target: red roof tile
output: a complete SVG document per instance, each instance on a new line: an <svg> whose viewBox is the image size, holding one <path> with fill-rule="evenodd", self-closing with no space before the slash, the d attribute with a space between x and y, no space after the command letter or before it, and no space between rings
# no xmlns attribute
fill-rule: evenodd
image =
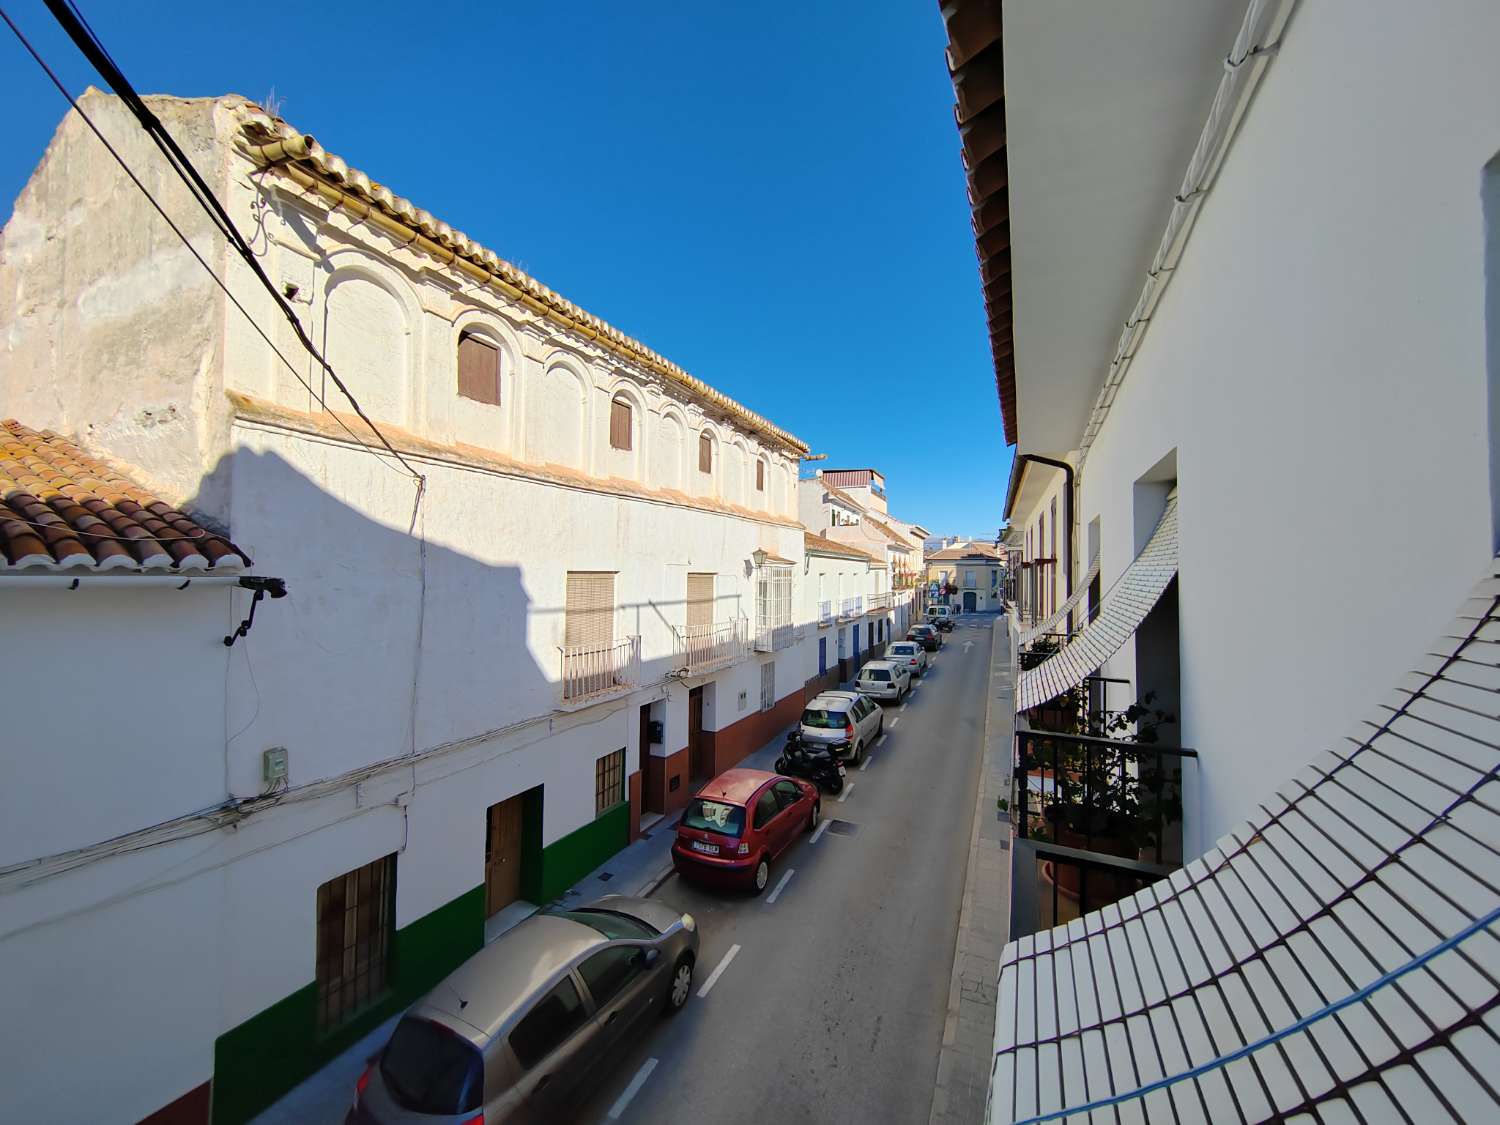
<svg viewBox="0 0 1500 1125"><path fill-rule="evenodd" d="M229 540L196 524L192 519L91 456L70 441L50 431L35 431L12 419L0 423L0 570L23 568L117 570L188 570L233 569L249 565L249 558Z"/></svg>

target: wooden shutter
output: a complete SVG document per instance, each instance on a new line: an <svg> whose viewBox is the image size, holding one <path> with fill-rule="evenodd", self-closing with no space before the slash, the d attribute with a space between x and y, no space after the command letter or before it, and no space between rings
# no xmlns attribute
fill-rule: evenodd
<svg viewBox="0 0 1500 1125"><path fill-rule="evenodd" d="M687 577L687 624L690 629L697 627L707 627L712 624L714 609L715 575L711 573L690 573Z"/></svg>
<svg viewBox="0 0 1500 1125"><path fill-rule="evenodd" d="M614 596L615 574L607 572L568 572L567 579L565 629L565 645L569 648L608 648L613 642Z"/></svg>
<svg viewBox="0 0 1500 1125"><path fill-rule="evenodd" d="M625 399L617 397L612 400L610 420L610 443L613 448L627 451L632 449L632 429L631 406Z"/></svg>
<svg viewBox="0 0 1500 1125"><path fill-rule="evenodd" d="M765 485L765 463L762 461L757 461L756 466L756 487L758 491L764 491Z"/></svg>
<svg viewBox="0 0 1500 1125"><path fill-rule="evenodd" d="M706 474L712 474L712 439L706 434L700 434L699 449L699 471Z"/></svg>
<svg viewBox="0 0 1500 1125"><path fill-rule="evenodd" d="M493 405L500 405L500 366L498 349L475 336L465 334L460 339L458 349L458 393L462 397Z"/></svg>

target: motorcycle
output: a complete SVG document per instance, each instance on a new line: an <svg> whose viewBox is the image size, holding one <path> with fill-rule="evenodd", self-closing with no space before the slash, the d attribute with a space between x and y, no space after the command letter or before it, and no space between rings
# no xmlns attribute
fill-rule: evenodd
<svg viewBox="0 0 1500 1125"><path fill-rule="evenodd" d="M835 794L839 793L844 786L845 768L836 758L831 748L803 742L798 732L792 731L788 735L781 755L774 764L774 771L807 779Z"/></svg>

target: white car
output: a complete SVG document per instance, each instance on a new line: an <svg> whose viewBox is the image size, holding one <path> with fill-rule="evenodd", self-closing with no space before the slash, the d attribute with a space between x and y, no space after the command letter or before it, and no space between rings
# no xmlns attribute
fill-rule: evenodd
<svg viewBox="0 0 1500 1125"><path fill-rule="evenodd" d="M910 690L911 676L907 666L902 662L886 659L868 661L861 669L854 682L856 688L869 698L890 700L899 702Z"/></svg>
<svg viewBox="0 0 1500 1125"><path fill-rule="evenodd" d="M806 704L800 723L800 736L805 743L830 746L841 760L858 762L863 760L865 749L882 733L884 713L880 706L860 693L831 689L821 693Z"/></svg>
<svg viewBox="0 0 1500 1125"><path fill-rule="evenodd" d="M925 649L917 641L895 641L886 647L884 659L904 664L913 678L924 675L929 665L929 658Z"/></svg>

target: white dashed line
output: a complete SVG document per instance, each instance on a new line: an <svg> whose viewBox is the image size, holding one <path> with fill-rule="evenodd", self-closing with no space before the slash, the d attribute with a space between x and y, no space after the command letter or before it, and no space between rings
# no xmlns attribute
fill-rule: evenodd
<svg viewBox="0 0 1500 1125"><path fill-rule="evenodd" d="M891 723L891 727L893 728L899 724L900 720L900 715L893 719Z"/></svg>
<svg viewBox="0 0 1500 1125"><path fill-rule="evenodd" d="M816 843L828 828L831 821L827 820L822 820L810 839L810 843Z"/></svg>
<svg viewBox="0 0 1500 1125"><path fill-rule="evenodd" d="M887 741L889 734L883 732L875 744L878 747L882 745Z"/></svg>
<svg viewBox="0 0 1500 1125"><path fill-rule="evenodd" d="M631 1101L638 1092L658 1064L658 1058L649 1058L641 1067L625 1090L615 1102L609 1111L608 1119L615 1120L622 1116Z"/></svg>
<svg viewBox="0 0 1500 1125"><path fill-rule="evenodd" d="M898 709L898 711L903 712L907 709L908 703L903 702Z"/></svg>
<svg viewBox="0 0 1500 1125"><path fill-rule="evenodd" d="M701 987L697 994L700 999L705 997L717 982L728 966L742 948L739 944L734 943Z"/></svg>
<svg viewBox="0 0 1500 1125"><path fill-rule="evenodd" d="M859 772L863 772L868 769L873 760L872 756L867 754L865 759L859 768Z"/></svg>
<svg viewBox="0 0 1500 1125"><path fill-rule="evenodd" d="M788 869L783 875L771 893L765 901L767 905L773 904L779 896L795 872L795 869Z"/></svg>
<svg viewBox="0 0 1500 1125"><path fill-rule="evenodd" d="M844 803L855 788L855 782L849 782L845 787L837 799L837 803Z"/></svg>

